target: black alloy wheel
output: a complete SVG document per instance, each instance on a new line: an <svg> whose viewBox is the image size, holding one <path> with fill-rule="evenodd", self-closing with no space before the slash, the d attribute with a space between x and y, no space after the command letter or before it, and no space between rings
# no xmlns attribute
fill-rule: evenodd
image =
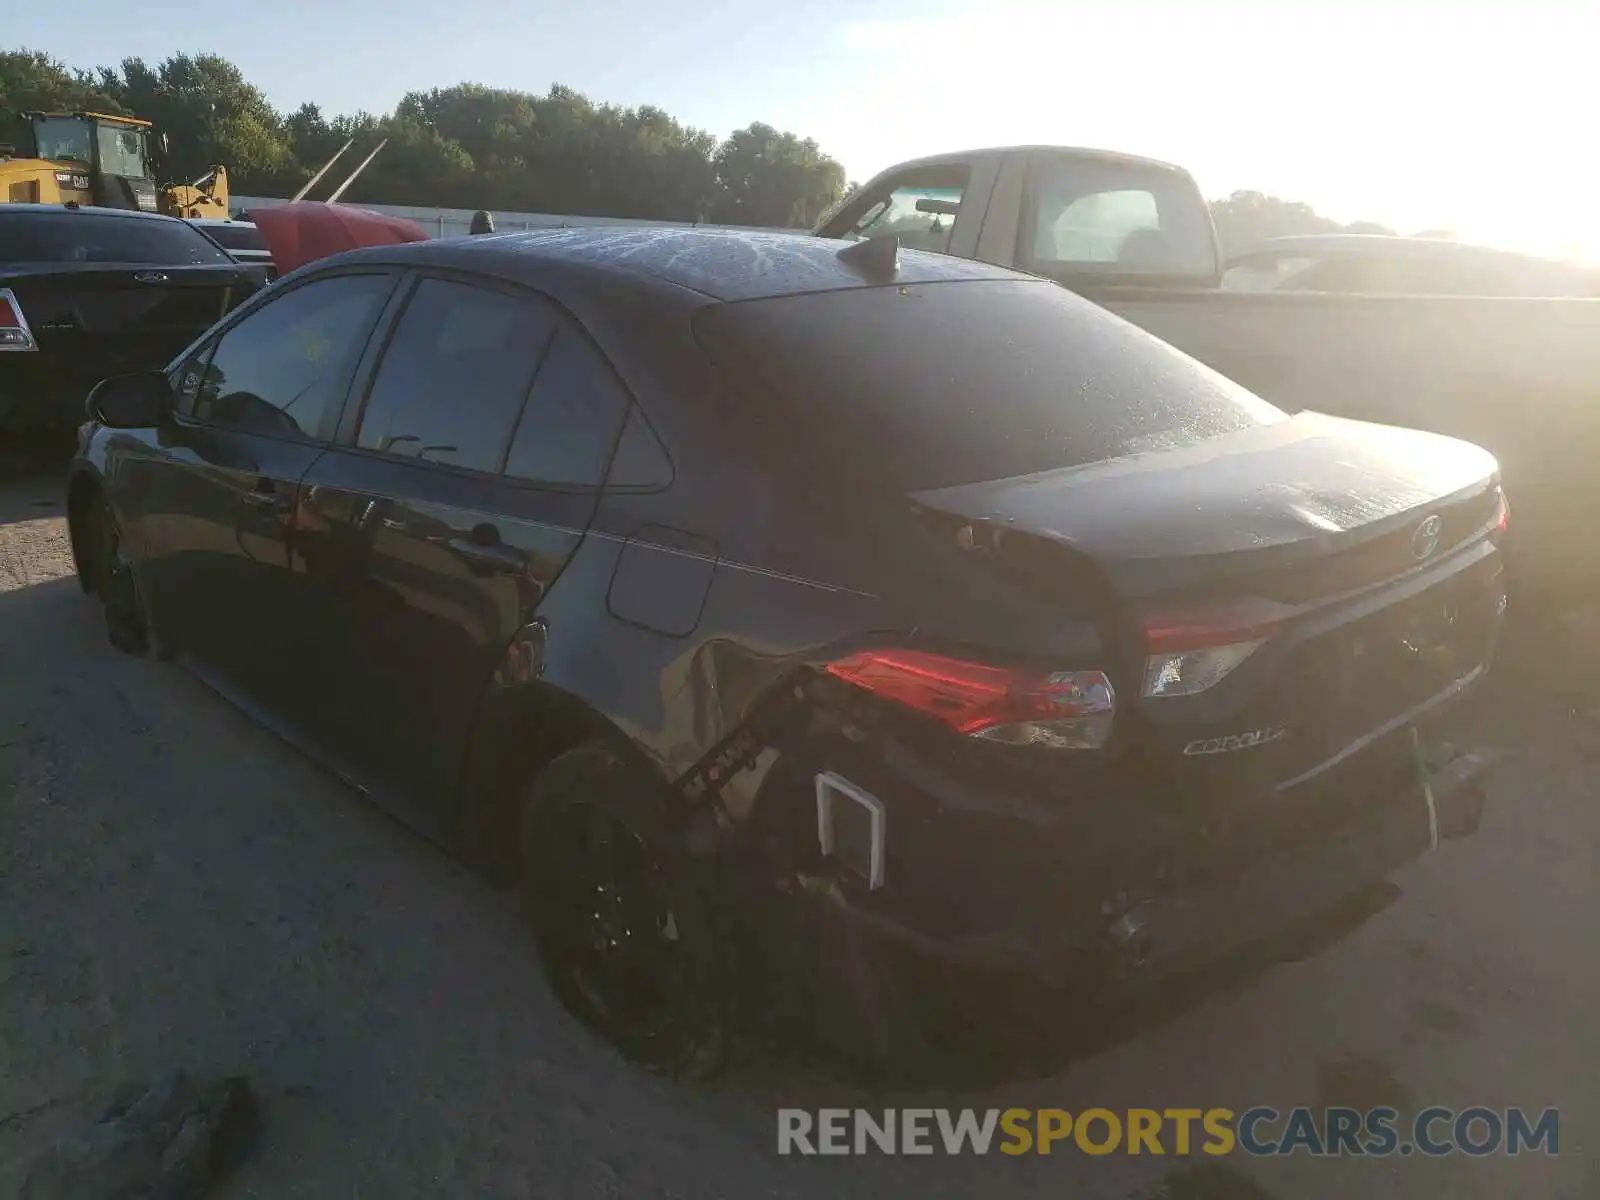
<svg viewBox="0 0 1600 1200"><path fill-rule="evenodd" d="M629 1059L657 1072L683 1078L702 1078L720 1067L726 1048L717 939L712 935L711 900L693 880L697 870L673 830L656 781L604 743L588 742L558 757L536 777L528 798L523 825L524 894L544 969L558 998L575 1017L614 1044Z"/></svg>

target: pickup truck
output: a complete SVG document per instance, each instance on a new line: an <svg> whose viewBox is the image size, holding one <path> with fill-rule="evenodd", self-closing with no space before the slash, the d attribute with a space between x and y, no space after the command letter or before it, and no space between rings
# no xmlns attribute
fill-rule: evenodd
<svg viewBox="0 0 1600 1200"><path fill-rule="evenodd" d="M1593 517L1600 500L1600 299L1222 290L1223 260L1206 201L1190 173L1175 165L1125 154L1072 148L1032 146L962 152L905 162L881 173L825 214L813 233L848 239L894 234L901 245L1010 266L1053 279L1163 339L1285 410L1311 410L1454 435L1488 447L1499 459L1513 509L1511 551L1523 587L1580 598L1600 580L1600 542Z"/></svg>

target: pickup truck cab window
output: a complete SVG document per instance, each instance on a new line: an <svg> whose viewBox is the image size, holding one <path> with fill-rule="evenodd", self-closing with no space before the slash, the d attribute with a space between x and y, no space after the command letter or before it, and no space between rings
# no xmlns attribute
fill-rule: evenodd
<svg viewBox="0 0 1600 1200"><path fill-rule="evenodd" d="M1033 163L1026 216L1019 238L1020 264L1044 274L1071 269L1159 276L1211 274L1215 269L1215 251L1208 213L1187 175L1158 166L1123 160L1052 156Z"/></svg>
<svg viewBox="0 0 1600 1200"><path fill-rule="evenodd" d="M828 236L852 239L894 234L906 248L947 253L953 229L972 175L969 168L958 163L915 169L884 179L847 204L828 225Z"/></svg>
<svg viewBox="0 0 1600 1200"><path fill-rule="evenodd" d="M513 430L558 320L554 307L534 297L446 279L426 278L417 285L387 344L365 404L356 441L360 448L483 472L499 472Z"/></svg>
<svg viewBox="0 0 1600 1200"><path fill-rule="evenodd" d="M201 422L262 434L300 439L321 437L324 417L341 406L356 363L392 287L393 277L386 273L341 275L312 280L272 299L224 331L219 339L185 363L176 382L179 412Z"/></svg>

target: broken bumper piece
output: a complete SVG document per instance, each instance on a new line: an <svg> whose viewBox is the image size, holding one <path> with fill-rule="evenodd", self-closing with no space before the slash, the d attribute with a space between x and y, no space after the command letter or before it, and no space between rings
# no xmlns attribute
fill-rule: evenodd
<svg viewBox="0 0 1600 1200"><path fill-rule="evenodd" d="M802 875L794 897L810 910L812 925L823 941L856 962L874 946L887 944L951 966L1022 973L1052 984L1097 984L1114 993L1142 988L1246 950L1377 887L1440 842L1475 833L1485 805L1484 778L1496 760L1492 751L1457 753L1433 771L1425 788L1418 779L1403 785L1400 802L1383 805L1347 825L1233 871L1168 891L1153 888L1143 897L1100 904L1093 925L1081 918L937 938L860 901L859 881L823 871ZM893 863L894 830L887 830L888 856ZM895 886L892 866L886 884Z"/></svg>

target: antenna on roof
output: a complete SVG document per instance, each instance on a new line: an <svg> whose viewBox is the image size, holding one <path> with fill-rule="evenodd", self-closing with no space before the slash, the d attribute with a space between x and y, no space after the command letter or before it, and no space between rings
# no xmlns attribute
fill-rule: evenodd
<svg viewBox="0 0 1600 1200"><path fill-rule="evenodd" d="M897 235L885 234L852 243L839 250L836 255L838 260L870 278L893 278L900 268L899 255L900 245Z"/></svg>

